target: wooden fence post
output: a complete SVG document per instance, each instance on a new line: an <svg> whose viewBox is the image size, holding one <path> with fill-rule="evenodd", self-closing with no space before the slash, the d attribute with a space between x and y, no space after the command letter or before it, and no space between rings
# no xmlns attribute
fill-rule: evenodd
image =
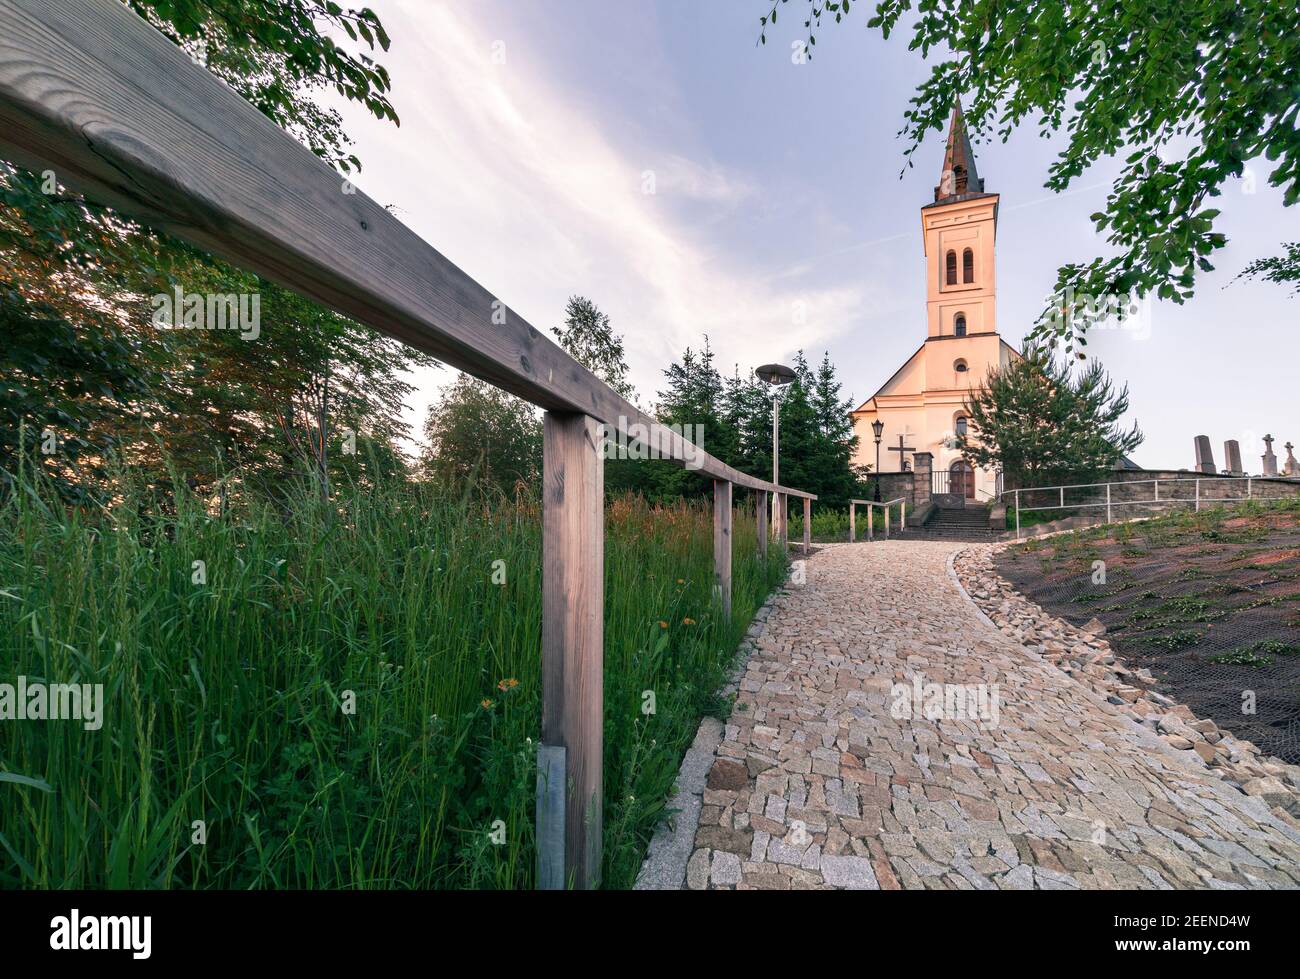
<svg viewBox="0 0 1300 979"><path fill-rule="evenodd" d="M600 883L602 854L603 676L603 460L600 423L587 415L547 413L544 422L543 477L542 744L565 748L566 784L564 855L565 880L560 884L594 890Z"/></svg>
<svg viewBox="0 0 1300 979"><path fill-rule="evenodd" d="M788 549L788 495L780 492L777 496L778 501L779 531L778 537L783 553Z"/></svg>
<svg viewBox="0 0 1300 979"><path fill-rule="evenodd" d="M810 552L811 540L811 500L806 497L803 500L803 552L806 556Z"/></svg>
<svg viewBox="0 0 1300 979"><path fill-rule="evenodd" d="M850 500L850 508L849 512L850 520L850 543L855 542L856 538L855 520L856 504Z"/></svg>
<svg viewBox="0 0 1300 979"><path fill-rule="evenodd" d="M721 603L724 615L729 621L732 609L732 525L733 519L732 496L732 483L726 480L714 479L714 505L713 520L715 576L715 590Z"/></svg>
<svg viewBox="0 0 1300 979"><path fill-rule="evenodd" d="M768 499L769 495L767 491L756 491L756 515L758 550L761 558L766 558L768 549Z"/></svg>

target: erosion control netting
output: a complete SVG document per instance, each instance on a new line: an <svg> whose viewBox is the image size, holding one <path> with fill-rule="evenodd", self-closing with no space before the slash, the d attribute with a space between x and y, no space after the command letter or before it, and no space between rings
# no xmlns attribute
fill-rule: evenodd
<svg viewBox="0 0 1300 979"><path fill-rule="evenodd" d="M1096 617L1107 627L1106 639L1131 668L1146 667L1158 681L1157 689L1228 731L1289 762L1300 763L1300 501L1290 501L1176 514L1138 523L1104 526L1011 546L996 556L997 570L1023 594L1050 612L1079 626Z"/></svg>

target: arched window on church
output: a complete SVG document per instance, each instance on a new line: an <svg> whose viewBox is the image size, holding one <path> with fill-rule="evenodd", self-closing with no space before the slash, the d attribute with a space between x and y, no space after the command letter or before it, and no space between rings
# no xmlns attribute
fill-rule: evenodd
<svg viewBox="0 0 1300 979"><path fill-rule="evenodd" d="M954 335L957 337L965 337L967 334L967 328L966 319L964 313L958 313L955 318L954 323Z"/></svg>
<svg viewBox="0 0 1300 979"><path fill-rule="evenodd" d="M958 417L955 422L955 433L959 436L964 436L968 434L968 421L967 417L963 415Z"/></svg>
<svg viewBox="0 0 1300 979"><path fill-rule="evenodd" d="M964 359L959 359L954 362L954 371L958 373L966 373L969 369L967 363Z"/></svg>
<svg viewBox="0 0 1300 979"><path fill-rule="evenodd" d="M951 285L957 284L957 256L955 250L948 250L946 257L946 284Z"/></svg>
<svg viewBox="0 0 1300 979"><path fill-rule="evenodd" d="M970 284L974 282L974 260L972 248L965 248L963 255L963 284Z"/></svg>

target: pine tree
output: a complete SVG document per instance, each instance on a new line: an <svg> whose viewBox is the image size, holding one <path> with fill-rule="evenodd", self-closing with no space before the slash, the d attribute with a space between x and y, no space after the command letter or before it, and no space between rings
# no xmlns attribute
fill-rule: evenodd
<svg viewBox="0 0 1300 979"><path fill-rule="evenodd" d="M566 305L565 322L563 326L552 331L565 351L607 384L621 396L630 401L635 401L635 392L629 380L622 338L613 332L609 316L601 311L590 299L576 295L570 297Z"/></svg>
<svg viewBox="0 0 1300 979"><path fill-rule="evenodd" d="M1001 468L1006 487L1019 488L1090 482L1098 478L1145 439L1136 423L1126 431L1119 423L1129 407L1127 386L1116 392L1102 366L1094 361L1076 375L1068 363L1056 360L1048 349L1025 346L1022 358L1003 367L990 369L982 389L965 404L969 419L968 434L957 437L957 447L980 468Z"/></svg>

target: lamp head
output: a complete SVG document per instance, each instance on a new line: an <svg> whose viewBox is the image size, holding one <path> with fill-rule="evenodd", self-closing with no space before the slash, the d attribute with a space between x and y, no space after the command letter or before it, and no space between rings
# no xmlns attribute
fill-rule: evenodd
<svg viewBox="0 0 1300 979"><path fill-rule="evenodd" d="M773 387L780 387L790 384L796 377L795 372L789 367L778 364L767 364L756 369L757 376L764 382Z"/></svg>

